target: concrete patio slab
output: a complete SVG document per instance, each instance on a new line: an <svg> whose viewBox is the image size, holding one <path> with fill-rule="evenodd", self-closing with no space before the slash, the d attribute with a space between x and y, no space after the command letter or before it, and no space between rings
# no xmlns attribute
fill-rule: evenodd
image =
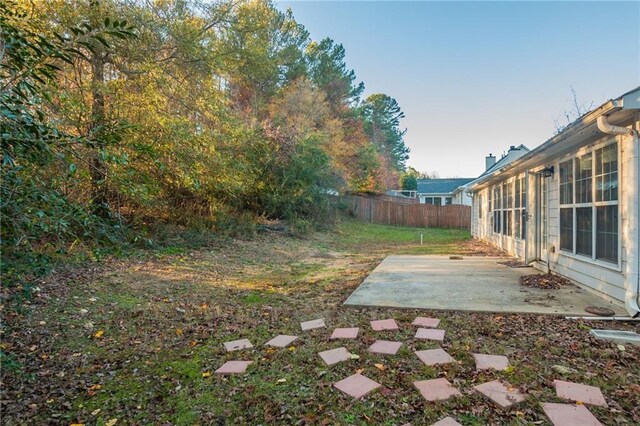
<svg viewBox="0 0 640 426"><path fill-rule="evenodd" d="M431 425L434 426L463 426L451 417L446 417Z"/></svg>
<svg viewBox="0 0 640 426"><path fill-rule="evenodd" d="M329 367L330 366L338 363L344 361L351 359L351 353L344 347L333 349L317 353Z"/></svg>
<svg viewBox="0 0 640 426"><path fill-rule="evenodd" d="M358 335L360 329L357 327L353 327L355 328L336 328L333 332L330 338L331 339L356 339Z"/></svg>
<svg viewBox="0 0 640 426"><path fill-rule="evenodd" d="M422 256L395 255L386 257L351 295L344 303L348 306L369 306L486 312L555 314L570 315L588 315L584 309L591 305L606 306L623 315L623 309L604 300L574 285L567 286L558 290L545 290L522 286L518 282L521 276L540 272L532 268L513 268L497 263L505 261L505 258L491 257L466 257L461 260L452 260L447 256Z"/></svg>
<svg viewBox="0 0 640 426"><path fill-rule="evenodd" d="M391 355L395 355L403 344L400 342L391 341L377 340L369 347L368 351L372 353Z"/></svg>
<svg viewBox="0 0 640 426"><path fill-rule="evenodd" d="M248 339L239 339L241 340L237 340L228 342L224 342L224 346L227 352L230 352L239 350L252 348L253 346Z"/></svg>
<svg viewBox="0 0 640 426"><path fill-rule="evenodd" d="M383 320L378 320L370 321L371 326L374 331L398 330L399 328L395 320L393 319L385 319Z"/></svg>
<svg viewBox="0 0 640 426"><path fill-rule="evenodd" d="M543 403L542 406L545 413L549 418L554 426L600 426L601 424L585 406L581 405L562 404L554 403Z"/></svg>
<svg viewBox="0 0 640 426"><path fill-rule="evenodd" d="M215 371L215 374L219 375L236 374L241 374L245 372L247 368L254 361L228 361Z"/></svg>
<svg viewBox="0 0 640 426"><path fill-rule="evenodd" d="M279 335L267 342L265 345L275 347L283 348L289 345L294 341L298 339L298 336L286 335Z"/></svg>
<svg viewBox="0 0 640 426"><path fill-rule="evenodd" d="M480 385L474 386L474 389L486 396L499 407L504 409L508 408L517 403L524 401L525 397L515 388L506 382L502 382L499 380L495 380L495 381L484 383Z"/></svg>
<svg viewBox="0 0 640 426"><path fill-rule="evenodd" d="M416 332L415 339L443 341L445 334L445 330L437 329L419 328Z"/></svg>
<svg viewBox="0 0 640 426"><path fill-rule="evenodd" d="M435 318L421 317L417 317L412 323L412 325L415 325L420 327L429 328L435 328L439 325L440 321L440 319Z"/></svg>
<svg viewBox="0 0 640 426"><path fill-rule="evenodd" d="M324 320L325 319L315 319L317 320L313 320L302 322L300 323L302 331L314 330L312 329L322 328L326 327Z"/></svg>
<svg viewBox="0 0 640 426"><path fill-rule="evenodd" d="M554 380L557 396L562 399L566 399L591 405L598 406L607 407L608 405L600 389L601 388L582 384L559 380Z"/></svg>
<svg viewBox="0 0 640 426"><path fill-rule="evenodd" d="M443 378L428 380L414 382L414 385L425 399L430 402L449 399L449 398L462 395L447 379Z"/></svg>
<svg viewBox="0 0 640 426"><path fill-rule="evenodd" d="M478 354L472 354L475 359L476 363L476 371L491 369L497 370L498 371L507 369L509 365L508 357L500 355Z"/></svg>
<svg viewBox="0 0 640 426"><path fill-rule="evenodd" d="M346 394L354 398L359 399L365 396L381 386L380 384L360 374L354 374L334 384L335 387Z"/></svg>

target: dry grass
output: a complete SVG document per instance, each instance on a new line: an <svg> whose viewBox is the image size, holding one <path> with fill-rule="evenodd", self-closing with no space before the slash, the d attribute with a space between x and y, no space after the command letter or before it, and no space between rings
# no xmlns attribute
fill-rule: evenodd
<svg viewBox="0 0 640 426"><path fill-rule="evenodd" d="M104 424L113 418L123 424L430 424L450 414L463 424L521 424L545 421L538 402L557 401L551 385L555 377L601 386L611 408L592 410L604 424L637 424L640 419L640 351L630 346L624 349L590 338L586 324L548 316L475 314L405 310L354 310L340 305L387 253L461 254L501 254L482 244L469 241L466 233L458 231L406 229L345 222L336 231L299 239L272 234L249 240L235 240L207 250L174 250L177 254L147 257L136 261L110 261L101 266L51 277L33 302L6 316L2 347L4 355L2 408L4 424ZM459 363L437 368L424 367L412 351L437 345L413 340L411 322L416 315L437 315L448 333L443 346ZM499 377L505 379L529 395L526 402L513 411L499 411L471 390L473 385ZM333 326L360 326L361 338L343 344L361 358L327 368L315 353L337 346L327 339ZM385 333L385 338L405 342L398 356L383 358L369 354L366 349L379 335L369 330L368 320L392 317L402 323L401 331ZM427 404L411 385L413 381L445 376L463 391L463 397L440 404ZM333 389L331 384L359 370L384 385L384 389L356 403ZM508 372L474 372L472 352L507 354L513 366ZM255 360L247 375L225 378L206 376L227 360L238 357ZM272 350L261 345L277 334L300 334L294 350ZM225 354L222 342L246 337L256 346L252 351ZM298 322L323 317L330 328L301 334ZM562 377L551 367L557 364L574 369ZM427 233L426 245L419 245L419 233Z"/></svg>

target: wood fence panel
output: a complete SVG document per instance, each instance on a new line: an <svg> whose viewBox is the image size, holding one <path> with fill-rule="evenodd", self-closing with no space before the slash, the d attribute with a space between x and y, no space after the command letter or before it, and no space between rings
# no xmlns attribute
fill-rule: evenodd
<svg viewBox="0 0 640 426"><path fill-rule="evenodd" d="M381 224L414 227L429 227L470 229L471 221L471 207L463 205L452 205L438 206L407 201L403 199L399 202L391 197L344 196L342 200L346 204L350 214L360 220Z"/></svg>

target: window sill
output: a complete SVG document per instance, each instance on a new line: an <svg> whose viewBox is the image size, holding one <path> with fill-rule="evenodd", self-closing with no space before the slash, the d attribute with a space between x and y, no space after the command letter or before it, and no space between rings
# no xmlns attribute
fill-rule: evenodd
<svg viewBox="0 0 640 426"><path fill-rule="evenodd" d="M558 253L568 258L601 267L612 270L618 272L622 272L622 267L620 263L616 264L600 260L594 260L593 258L586 256L572 253L562 249Z"/></svg>

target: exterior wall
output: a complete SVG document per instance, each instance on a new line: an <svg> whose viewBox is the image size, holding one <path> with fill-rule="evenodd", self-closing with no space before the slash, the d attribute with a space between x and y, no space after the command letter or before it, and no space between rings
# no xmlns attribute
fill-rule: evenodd
<svg viewBox="0 0 640 426"><path fill-rule="evenodd" d="M470 195L463 191L460 191L456 193L442 194L433 194L423 193L417 194L419 199L420 199L420 203L425 203L425 198L436 197L441 199L441 205L445 205L446 198L452 198L451 204L460 205L465 205L472 206L472 199Z"/></svg>
<svg viewBox="0 0 640 426"><path fill-rule="evenodd" d="M563 156L539 163L538 170L545 166L554 165L555 172L552 177L547 178L547 245L540 248L542 256L546 255L548 262L538 258L532 265L545 272L549 269L571 279L587 289L614 303L623 304L627 282L625 273L630 256L628 252L630 239L639 237L629 234L627 223L629 215L639 215L640 206L638 182L629 180L629 168L633 166L628 158L628 152L633 142L632 138L600 134L601 138L585 142L583 146ZM561 162L595 150L614 141L618 142L618 264L610 263L567 252L560 249L560 179L559 166ZM473 236L490 243L521 259L527 258L527 253L533 253L526 245L537 244L532 237L536 232L527 232L528 241L520 240L512 236L494 233L492 223L493 217L488 208L490 187L476 191L473 195L471 232ZM527 226L535 226L537 201L534 185L529 185L527 214L528 218ZM592 176L592 185L595 185L595 170ZM635 121L634 128L640 127L640 121ZM513 174L504 180L514 179ZM535 172L535 168L530 169L530 173ZM593 245L592 252L597 249Z"/></svg>

